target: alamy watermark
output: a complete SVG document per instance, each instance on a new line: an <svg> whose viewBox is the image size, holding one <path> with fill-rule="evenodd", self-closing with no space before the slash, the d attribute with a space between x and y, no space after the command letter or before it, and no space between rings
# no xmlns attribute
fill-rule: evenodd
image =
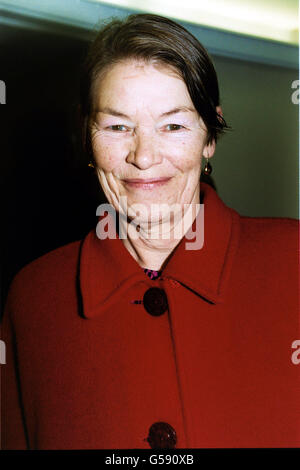
<svg viewBox="0 0 300 470"><path fill-rule="evenodd" d="M2 340L0 340L0 364L6 364L6 346L4 341Z"/></svg>
<svg viewBox="0 0 300 470"><path fill-rule="evenodd" d="M299 91L300 93L299 86L299 80L294 80L292 83L291 88L293 89L297 89L292 93L291 98L291 100L293 104L298 104L299 106Z"/></svg>
<svg viewBox="0 0 300 470"><path fill-rule="evenodd" d="M2 80L0 80L0 104L6 104L6 86L4 81Z"/></svg>
<svg viewBox="0 0 300 470"><path fill-rule="evenodd" d="M292 349L296 349L295 350L292 354L291 359L292 363L296 365L300 364L300 340L294 340L291 346Z"/></svg>
<svg viewBox="0 0 300 470"><path fill-rule="evenodd" d="M95 228L98 239L117 238L116 231L116 223L118 218L119 231L118 235L120 239L124 239L128 238L135 239L142 238L150 240L180 240L184 237L192 242L185 242L185 250L198 250L202 248L204 243L204 204L186 204L182 205L178 204L151 204L149 214L149 206L142 204L132 204L128 209L127 202L127 197L121 196L119 204L119 211L116 211L114 207L110 204L102 204L97 207L96 215L102 217Z"/></svg>

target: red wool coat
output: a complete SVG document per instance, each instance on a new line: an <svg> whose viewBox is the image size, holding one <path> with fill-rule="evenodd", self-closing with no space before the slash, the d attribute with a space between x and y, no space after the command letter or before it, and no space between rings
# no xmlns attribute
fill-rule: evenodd
<svg viewBox="0 0 300 470"><path fill-rule="evenodd" d="M99 240L93 229L85 238L54 250L24 267L15 277L10 288L3 320L2 335L7 347L6 365L2 365L2 444L4 449L70 449L151 448L147 439L150 426L158 422L169 423L177 434L176 448L298 447L300 443L299 417L300 399L299 377L300 367L292 362L292 342L299 338L298 221L290 219L242 217L223 203L212 188L202 182L201 189L205 211L204 246L199 250L186 250L183 239L168 262L161 279L150 280L126 249L120 239ZM166 293L168 309L158 317L148 313L143 303L137 303L151 287L158 287Z"/></svg>

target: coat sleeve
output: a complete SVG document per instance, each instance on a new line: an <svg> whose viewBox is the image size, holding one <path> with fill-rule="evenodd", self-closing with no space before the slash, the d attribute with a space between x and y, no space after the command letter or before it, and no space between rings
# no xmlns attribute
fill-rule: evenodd
<svg viewBox="0 0 300 470"><path fill-rule="evenodd" d="M10 288L1 325L1 340L5 343L1 343L2 351L5 350L5 363L0 365L1 369L1 448L4 450L21 450L28 449L23 408L22 403L20 381L18 370L18 365L17 342L14 332L13 319L13 310L11 304L13 295Z"/></svg>

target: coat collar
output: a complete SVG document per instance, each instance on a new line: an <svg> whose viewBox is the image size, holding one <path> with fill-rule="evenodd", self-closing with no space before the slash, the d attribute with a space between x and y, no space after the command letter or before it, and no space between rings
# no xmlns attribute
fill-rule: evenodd
<svg viewBox="0 0 300 470"><path fill-rule="evenodd" d="M201 187L201 199L204 206L204 244L200 250L187 250L185 243L193 242L185 237L179 243L163 271L163 277L175 280L210 302L219 304L223 300L228 283L234 256L238 246L240 223L240 217L238 213L224 204L213 188L202 182ZM99 240L93 228L82 241L79 263L79 278L83 310L83 315L87 318L94 318L120 298L126 290L137 282L149 280L143 270L129 253L119 238ZM195 230L195 221L192 228Z"/></svg>

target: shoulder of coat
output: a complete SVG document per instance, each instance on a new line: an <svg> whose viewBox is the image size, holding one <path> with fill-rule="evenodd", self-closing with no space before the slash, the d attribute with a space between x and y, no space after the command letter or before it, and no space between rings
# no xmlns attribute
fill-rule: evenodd
<svg viewBox="0 0 300 470"><path fill-rule="evenodd" d="M258 245L263 245L270 248L285 251L289 249L294 250L297 248L299 241L299 229L300 225L298 220L290 218L270 217L250 217L240 216L241 232L241 240Z"/></svg>
<svg viewBox="0 0 300 470"><path fill-rule="evenodd" d="M15 275L10 283L7 298L7 303L11 302L20 304L27 299L31 298L37 294L52 290L54 291L56 286L70 276L75 279L76 276L80 250L81 240L78 240L59 247L44 254L22 267Z"/></svg>

